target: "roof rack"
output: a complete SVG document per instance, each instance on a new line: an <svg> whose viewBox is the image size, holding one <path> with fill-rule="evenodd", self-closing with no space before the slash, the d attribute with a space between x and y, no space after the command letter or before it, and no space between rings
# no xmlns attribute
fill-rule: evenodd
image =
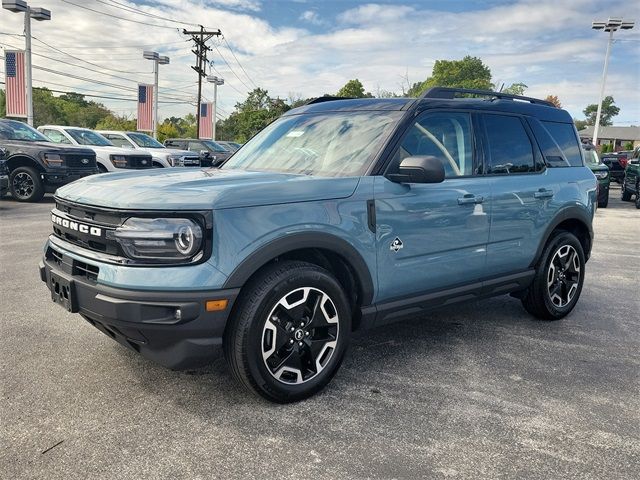
<svg viewBox="0 0 640 480"><path fill-rule="evenodd" d="M555 105L548 101L529 97L485 90L460 88L438 87L432 87L424 92L419 98L422 99L429 98L450 99L454 99L456 94L471 94L502 99L527 101L533 104L555 107Z"/></svg>
<svg viewBox="0 0 640 480"><path fill-rule="evenodd" d="M318 97L307 102L303 105L309 105L327 102L327 101L346 100L354 99L354 97L342 97L325 95L325 96Z"/></svg>

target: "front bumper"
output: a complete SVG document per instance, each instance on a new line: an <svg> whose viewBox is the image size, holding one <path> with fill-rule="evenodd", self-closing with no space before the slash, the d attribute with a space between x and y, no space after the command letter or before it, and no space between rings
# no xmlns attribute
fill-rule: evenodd
<svg viewBox="0 0 640 480"><path fill-rule="evenodd" d="M9 177L6 175L0 175L0 196L1 196L5 195L8 191L9 187Z"/></svg>
<svg viewBox="0 0 640 480"><path fill-rule="evenodd" d="M119 289L99 284L91 279L91 272L85 264L58 252L55 257L45 256L40 265L40 276L54 296L58 295L59 283L63 281L70 286L70 299L68 310L79 313L92 325L119 343L164 366L173 369L187 369L206 364L215 353L215 347L221 345L225 326L239 289L188 292L176 291L142 291ZM206 311L206 301L226 298L229 302L224 310L211 312Z"/></svg>
<svg viewBox="0 0 640 480"><path fill-rule="evenodd" d="M91 169L87 170L63 170L59 172L52 171L40 174L48 191L51 189L55 190L58 187L90 175L99 173L97 169Z"/></svg>

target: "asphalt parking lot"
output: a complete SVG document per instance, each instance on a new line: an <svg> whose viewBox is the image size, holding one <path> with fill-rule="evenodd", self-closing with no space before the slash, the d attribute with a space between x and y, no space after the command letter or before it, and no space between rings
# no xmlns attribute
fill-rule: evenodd
<svg viewBox="0 0 640 480"><path fill-rule="evenodd" d="M43 243L50 230L51 197L39 204L20 204L8 199L0 201L1 320L0 325L0 478L84 479L89 478L516 478L638 478L640 464L640 210L619 201L619 189L613 189L609 208L599 210L595 219L596 240L581 299L573 313L562 322L535 322L521 307L518 300L505 296L443 310L385 329L374 330L356 336L341 371L325 391L308 401L291 405L273 405L248 394L234 383L220 355L211 367L183 373L166 370L121 347L80 318L53 304L37 272Z"/></svg>

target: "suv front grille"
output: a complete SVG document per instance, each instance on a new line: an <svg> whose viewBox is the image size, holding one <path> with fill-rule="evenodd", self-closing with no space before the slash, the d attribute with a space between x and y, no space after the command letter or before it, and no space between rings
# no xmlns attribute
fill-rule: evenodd
<svg viewBox="0 0 640 480"><path fill-rule="evenodd" d="M64 272L73 276L83 278L93 282L97 281L99 273L99 267L77 260L71 258L65 255L52 246L49 246L45 254L45 258L49 261L54 263Z"/></svg>
<svg viewBox="0 0 640 480"><path fill-rule="evenodd" d="M145 169L153 167L152 157L149 155L124 155L127 162L127 168L132 169Z"/></svg>
<svg viewBox="0 0 640 480"><path fill-rule="evenodd" d="M91 169L95 170L97 167L95 154L93 155L82 154L72 153L65 153L63 157L65 165L73 169Z"/></svg>

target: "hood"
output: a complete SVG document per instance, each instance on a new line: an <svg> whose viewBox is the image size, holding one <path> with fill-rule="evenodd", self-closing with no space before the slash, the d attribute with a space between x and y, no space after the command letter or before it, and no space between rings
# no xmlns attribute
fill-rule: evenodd
<svg viewBox="0 0 640 480"><path fill-rule="evenodd" d="M171 156L183 156L198 157L199 159L199 154L196 152L192 152L185 150L162 148L141 148L136 150L140 153L146 153L150 154L153 158L161 158L167 160Z"/></svg>
<svg viewBox="0 0 640 480"><path fill-rule="evenodd" d="M150 154L146 151L136 150L134 149L117 147L113 146L98 146L92 145L90 146L84 146L85 148L89 148L93 150L97 153L101 153L117 155L137 156L146 156Z"/></svg>
<svg viewBox="0 0 640 480"><path fill-rule="evenodd" d="M266 205L345 198L351 196L357 186L360 177L332 178L269 172L253 172L238 170L199 169L156 169L141 171L124 171L86 177L58 189L56 195L67 200L88 205L122 209L177 210L203 210Z"/></svg>
<svg viewBox="0 0 640 480"><path fill-rule="evenodd" d="M588 168L590 168L591 171L609 171L609 167L606 165L601 163L599 164L589 164L591 163L587 164Z"/></svg>
<svg viewBox="0 0 640 480"><path fill-rule="evenodd" d="M12 153L18 153L22 151L30 151L34 150L45 151L53 151L63 153L82 153L90 155L95 152L90 148L81 146L74 146L64 145L52 142L39 142L15 140L0 140L0 146L11 149Z"/></svg>

